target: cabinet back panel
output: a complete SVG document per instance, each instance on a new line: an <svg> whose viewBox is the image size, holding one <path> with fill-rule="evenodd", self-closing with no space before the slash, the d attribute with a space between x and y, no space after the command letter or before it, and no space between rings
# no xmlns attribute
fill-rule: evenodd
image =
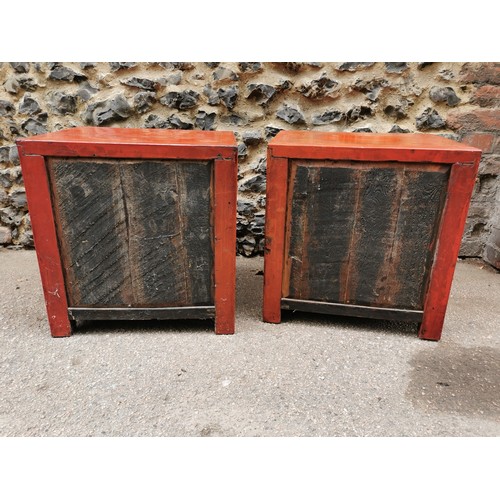
<svg viewBox="0 0 500 500"><path fill-rule="evenodd" d="M283 297L306 300L419 310L423 309L423 302L434 253L436 236L445 199L449 170L449 165L405 164L393 162L367 163L346 161L314 162L296 160L289 165L288 214L286 229L285 267L283 275Z"/></svg>
<svg viewBox="0 0 500 500"><path fill-rule="evenodd" d="M58 236L66 275L69 301L71 307L148 307L213 304L213 234L211 220L212 204L213 162L164 160L114 160L53 158L48 160L48 165Z"/></svg>

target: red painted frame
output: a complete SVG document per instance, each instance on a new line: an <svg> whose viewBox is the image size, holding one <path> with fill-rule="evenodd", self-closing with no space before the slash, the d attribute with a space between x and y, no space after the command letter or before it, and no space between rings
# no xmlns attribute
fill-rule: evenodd
<svg viewBox="0 0 500 500"><path fill-rule="evenodd" d="M78 127L16 141L19 153L27 197L29 211L51 333L53 337L63 337L71 335L71 324L68 314L68 306L62 262L58 244L45 157L76 157L176 159L214 160L214 236L215 334L233 334L235 330L236 206L237 184L237 146L233 132L167 130L94 127Z"/></svg>
<svg viewBox="0 0 500 500"><path fill-rule="evenodd" d="M449 164L451 169L446 199L438 233L437 244L424 305L423 316L419 331L419 338L431 340L440 340L462 235L481 155L481 150L439 136L428 134L387 134L292 131L281 131L268 145L264 272L263 309L263 321L278 324L281 320L282 283L284 259L285 220L287 199L288 167L290 160L304 159L331 160L354 160L370 162L385 161L434 163Z"/></svg>

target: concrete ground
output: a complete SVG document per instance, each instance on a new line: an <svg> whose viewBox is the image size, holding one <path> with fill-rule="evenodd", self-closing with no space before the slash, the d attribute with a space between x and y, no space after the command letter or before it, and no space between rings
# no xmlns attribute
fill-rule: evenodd
<svg viewBox="0 0 500 500"><path fill-rule="evenodd" d="M0 249L0 436L499 436L500 428L500 275L479 260L458 262L442 340L436 343L417 339L415 324L411 324L297 313L286 313L280 326L261 322L262 276L263 258L237 258L237 333L232 336L215 336L211 321L131 322L88 322L70 338L54 339L49 334L35 252Z"/></svg>

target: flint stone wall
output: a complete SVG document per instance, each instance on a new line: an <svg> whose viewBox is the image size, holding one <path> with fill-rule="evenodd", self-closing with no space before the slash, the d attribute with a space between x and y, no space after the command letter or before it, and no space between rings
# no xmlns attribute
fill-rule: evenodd
<svg viewBox="0 0 500 500"><path fill-rule="evenodd" d="M460 251L461 256L482 257L498 268L500 259L499 161L500 155L499 139L500 63L488 63L278 62L165 62L47 63L12 62L0 64L0 244L22 248L34 245L15 139L81 125L153 128L220 130L234 130L238 140L239 176L237 247L240 254L250 256L263 253L266 174L266 145L281 129L294 129L333 131L410 133L421 132L437 134L476 146L484 152Z"/></svg>

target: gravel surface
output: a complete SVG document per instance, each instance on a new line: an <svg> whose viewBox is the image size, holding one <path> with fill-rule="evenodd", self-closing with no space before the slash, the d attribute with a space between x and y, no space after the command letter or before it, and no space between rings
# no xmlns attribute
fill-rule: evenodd
<svg viewBox="0 0 500 500"><path fill-rule="evenodd" d="M237 258L237 333L232 336L215 336L212 321L112 322L87 322L69 338L52 339L48 329L35 252L0 249L0 436L498 436L500 432L500 275L479 260L459 261L441 342L418 340L414 324L285 312L280 326L261 322L263 258Z"/></svg>

